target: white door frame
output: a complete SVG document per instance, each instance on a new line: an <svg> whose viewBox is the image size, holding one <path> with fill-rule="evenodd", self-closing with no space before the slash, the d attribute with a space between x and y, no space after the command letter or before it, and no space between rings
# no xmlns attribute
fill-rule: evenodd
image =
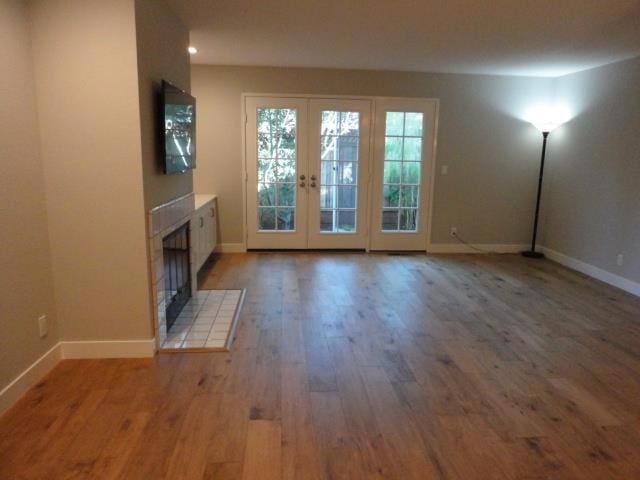
<svg viewBox="0 0 640 480"><path fill-rule="evenodd" d="M371 118L375 118L377 114L377 100L403 100L424 101L432 103L435 110L432 135L433 141L428 145L424 144L425 149L429 148L431 152L431 169L429 181L427 229L425 250L429 251L431 247L431 241L433 217L433 207L435 195L435 177L437 161L437 145L439 121L439 99L435 98L407 97L387 97L375 96L341 95L299 94L267 93L246 92L241 94L240 102L241 122L242 184L242 197L244 204L242 211L243 245L243 250L246 251L247 247L248 228L247 221L247 183L248 175L247 171L246 132L247 117L246 113L246 102L249 97L300 98L324 98L347 99L360 99L372 101L372 107ZM371 148L375 137L375 126L372 119L371 138ZM369 205L371 205L373 184L369 184ZM370 216L374 209L369 207ZM371 250L368 244L367 251ZM374 152L372 147L369 152ZM371 218L368 223L371 225ZM372 157L369 162L373 162Z"/></svg>

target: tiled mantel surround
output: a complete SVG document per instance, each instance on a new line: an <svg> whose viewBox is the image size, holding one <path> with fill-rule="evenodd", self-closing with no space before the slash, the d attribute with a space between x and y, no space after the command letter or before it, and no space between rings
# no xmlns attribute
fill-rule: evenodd
<svg viewBox="0 0 640 480"><path fill-rule="evenodd" d="M150 254L150 265L152 293L154 305L155 335L157 349L163 343L167 335L165 306L164 269L162 239L189 221L189 233L191 238L191 220L195 207L195 194L190 193L153 208L148 213L148 227ZM190 247L190 265L192 292L197 288L197 280L194 265L193 249Z"/></svg>

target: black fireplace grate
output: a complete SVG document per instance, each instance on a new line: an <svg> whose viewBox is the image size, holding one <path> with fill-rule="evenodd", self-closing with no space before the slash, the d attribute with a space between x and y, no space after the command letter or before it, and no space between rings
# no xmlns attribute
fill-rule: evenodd
<svg viewBox="0 0 640 480"><path fill-rule="evenodd" d="M165 291L166 321L168 331L175 322L182 309L191 296L190 260L189 251L189 237L188 222L163 239L163 248Z"/></svg>

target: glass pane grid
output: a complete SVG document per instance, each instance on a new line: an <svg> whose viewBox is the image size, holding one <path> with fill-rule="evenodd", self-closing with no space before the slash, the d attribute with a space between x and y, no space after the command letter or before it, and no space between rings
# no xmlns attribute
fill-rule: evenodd
<svg viewBox="0 0 640 480"><path fill-rule="evenodd" d="M320 156L321 160L320 191L320 233L356 233L357 203L357 168L359 144L359 112L322 111L321 116Z"/></svg>
<svg viewBox="0 0 640 480"><path fill-rule="evenodd" d="M295 231L296 175L296 143L297 111L293 109L259 108L257 112L258 131L257 136L257 161L258 173L257 177L258 231Z"/></svg>
<svg viewBox="0 0 640 480"><path fill-rule="evenodd" d="M387 112L385 124L385 152L383 182L383 194L381 227L382 231L391 232L395 231L416 232L417 228L421 177L422 137L423 114L418 112Z"/></svg>

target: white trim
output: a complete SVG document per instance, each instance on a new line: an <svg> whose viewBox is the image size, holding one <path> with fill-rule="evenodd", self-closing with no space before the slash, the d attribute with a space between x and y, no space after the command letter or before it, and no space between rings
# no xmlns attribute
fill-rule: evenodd
<svg viewBox="0 0 640 480"><path fill-rule="evenodd" d="M215 252L220 253L244 253L247 251L245 243L221 243L216 246Z"/></svg>
<svg viewBox="0 0 640 480"><path fill-rule="evenodd" d="M597 267L566 255L546 247L540 248L547 257L547 258L586 275L623 290L636 296L640 297L640 283L630 280Z"/></svg>
<svg viewBox="0 0 640 480"><path fill-rule="evenodd" d="M155 338L143 340L123 340L101 341L64 341L60 342L62 353L62 358L69 359L98 358L143 358L154 357L156 350L156 343Z"/></svg>
<svg viewBox="0 0 640 480"><path fill-rule="evenodd" d="M60 343L57 343L0 391L0 415L16 403L24 394L41 380L58 362L62 358L61 355Z"/></svg>
<svg viewBox="0 0 640 480"><path fill-rule="evenodd" d="M495 253L518 253L528 248L528 246L524 244L473 244L469 245L458 243L453 244L429 244L427 247L427 253L441 254L446 253L458 254L461 253L474 253L478 254Z"/></svg>

